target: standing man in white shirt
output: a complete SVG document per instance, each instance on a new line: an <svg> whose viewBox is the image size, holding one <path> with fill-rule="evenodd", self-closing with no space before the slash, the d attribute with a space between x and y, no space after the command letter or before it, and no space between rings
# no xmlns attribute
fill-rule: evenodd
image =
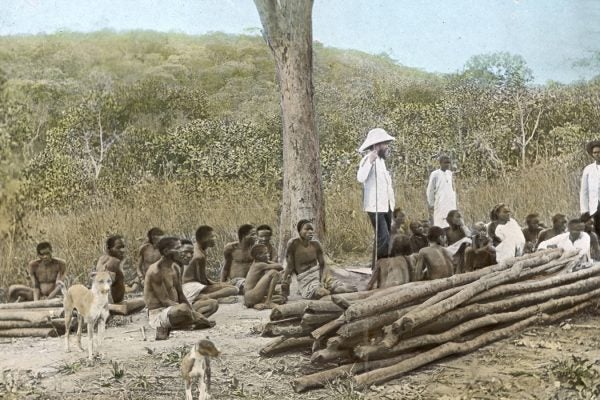
<svg viewBox="0 0 600 400"><path fill-rule="evenodd" d="M581 214L588 212L594 219L595 229L597 234L600 234L600 211L598 213L600 197L600 140L595 140L590 142L586 146L586 151L594 160L594 162L586 166L583 171L582 175L580 191L580 206Z"/></svg>
<svg viewBox="0 0 600 400"><path fill-rule="evenodd" d="M566 251L575 250L579 250L579 256L585 261L591 260L590 253L590 237L584 230L586 225L579 219L571 219L568 224L568 232L560 234L539 244L538 249L557 248L561 248Z"/></svg>
<svg viewBox="0 0 600 400"><path fill-rule="evenodd" d="M375 230L376 240L376 259L388 257L391 222L391 214L395 207L395 200L391 177L385 165L385 160L389 151L389 143L396 139L381 128L376 128L369 131L367 137L359 149L359 153L370 150L361 160L357 174L357 181L363 184L364 193L363 208L367 213Z"/></svg>
<svg viewBox="0 0 600 400"><path fill-rule="evenodd" d="M439 159L440 168L433 171L430 175L428 185L426 191L430 219L434 226L438 226L442 228L448 227L447 217L449 212L457 209L456 194L453 185L453 175L450 169L451 165L451 158L443 154Z"/></svg>

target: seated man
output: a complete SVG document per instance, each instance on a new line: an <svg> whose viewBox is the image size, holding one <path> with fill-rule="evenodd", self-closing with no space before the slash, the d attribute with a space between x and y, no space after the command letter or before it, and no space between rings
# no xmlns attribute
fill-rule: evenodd
<svg viewBox="0 0 600 400"><path fill-rule="evenodd" d="M66 265L65 261L52 256L52 248L50 243L46 242L42 242L37 245L36 250L39 259L31 261L28 266L28 270L32 285L32 287L17 284L9 286L8 293L8 301L35 301L54 298L61 293L61 287L64 286L63 280L66 272Z"/></svg>
<svg viewBox="0 0 600 400"><path fill-rule="evenodd" d="M182 288L188 302L193 303L200 299L218 299L238 295L238 290L235 286L225 283L219 282L215 282L208 278L206 271L207 265L207 249L215 246L215 235L212 227L203 225L195 231L196 245L193 249L193 257L189 263L183 270L182 282L183 282Z"/></svg>
<svg viewBox="0 0 600 400"><path fill-rule="evenodd" d="M592 216L590 216L589 212L585 212L587 213L582 214L580 218L585 225L585 231L590 237L590 251L591 259L595 261L600 261L600 244L598 236L595 231L595 227L594 220Z"/></svg>
<svg viewBox="0 0 600 400"><path fill-rule="evenodd" d="M566 232L567 222L566 216L562 214L555 214L552 218L552 227L541 231L538 237L538 243L540 243L556 236L562 234Z"/></svg>
<svg viewBox="0 0 600 400"><path fill-rule="evenodd" d="M281 295L275 294L276 286L280 280L280 272L284 270L281 264L269 261L269 249L263 244L256 244L251 250L251 254L254 259L247 276L245 284L244 302L246 307L261 310L274 307L275 305L285 303L286 299Z"/></svg>
<svg viewBox="0 0 600 400"><path fill-rule="evenodd" d="M526 241L525 246L524 253L530 253L534 252L538 242L539 235L543 228L540 224L539 219L539 214L533 213L526 216L526 228L523 228L522 231Z"/></svg>
<svg viewBox="0 0 600 400"><path fill-rule="evenodd" d="M238 241L226 244L224 248L224 264L221 272L220 281L224 283L228 282L238 288L239 294L243 294L245 280L251 264L253 260L250 254L250 250L256 241L256 230L253 225L245 224L239 227L238 232Z"/></svg>
<svg viewBox="0 0 600 400"><path fill-rule="evenodd" d="M106 240L105 247L105 253L99 257L96 266L96 272L106 271L110 272L113 281L111 287L111 292L109 298L109 310L128 315L144 308L145 304L142 298L128 300L124 300L126 290L124 273L121 264L125 257L125 243L124 238L120 235L113 235Z"/></svg>
<svg viewBox="0 0 600 400"><path fill-rule="evenodd" d="M446 220L449 226L444 229L447 240L447 244L451 245L457 242L466 237L471 237L471 232L466 226L462 218L462 216L458 210L451 210L448 214Z"/></svg>
<svg viewBox="0 0 600 400"><path fill-rule="evenodd" d="M568 232L562 233L540 243L537 249L557 248L561 248L566 251L571 250L578 250L582 261L586 261L590 260L590 238L588 234L584 232L585 224L578 219L573 219L568 222Z"/></svg>
<svg viewBox="0 0 600 400"><path fill-rule="evenodd" d="M434 226L430 228L428 236L429 246L420 250L417 259L415 270L415 280L421 280L445 278L450 276L454 273L452 260L451 256L444 247L446 243L445 230L439 227Z"/></svg>
<svg viewBox="0 0 600 400"><path fill-rule="evenodd" d="M268 247L269 255L269 260L274 262L278 262L278 258L276 250L271 241L273 233L272 228L268 225L261 225L256 228L257 234L257 243L263 244Z"/></svg>
<svg viewBox="0 0 600 400"><path fill-rule="evenodd" d="M286 256L287 264L281 281L287 283L292 273L296 274L298 283L299 291L302 297L306 299L318 299L331 293L344 293L356 291L356 288L335 280L332 278L327 279L324 274L325 265L323 249L319 241L314 240L314 229L312 223L308 220L303 219L298 222L297 227L299 237L291 239L288 243L286 250Z"/></svg>
<svg viewBox="0 0 600 400"><path fill-rule="evenodd" d="M411 256L411 244L409 238L402 236L394 240L392 249L389 257L377 260L376 266L367 288L369 290L373 289L376 284L376 288L386 288L399 285L410 282L414 280L414 268L416 259L416 255Z"/></svg>
<svg viewBox="0 0 600 400"><path fill-rule="evenodd" d="M487 228L483 222L478 222L473 226L472 245L465 250L464 259L464 266L462 272L469 272L488 266L496 264L495 250L487 234Z"/></svg>
<svg viewBox="0 0 600 400"><path fill-rule="evenodd" d="M190 267L188 266L194 257L194 245L189 239L181 239L181 250L175 260L180 272ZM206 298L203 296L198 296L201 298L190 300L188 297L188 301L192 306L195 311L201 313L203 316L208 317L213 314L218 310L219 305L217 300ZM184 294L185 296L185 290L183 290Z"/></svg>
<svg viewBox="0 0 600 400"><path fill-rule="evenodd" d="M157 227L152 227L147 233L147 240L140 247L138 251L139 255L139 262L137 268L137 276L143 286L145 274L150 265L154 263L160 259L160 254L156 246L161 237L164 236L163 230Z"/></svg>
<svg viewBox="0 0 600 400"><path fill-rule="evenodd" d="M410 223L411 236L409 238L409 242L411 250L411 254L419 252L422 248L428 247L428 241L425 232L423 224L420 222L416 221Z"/></svg>
<svg viewBox="0 0 600 400"><path fill-rule="evenodd" d="M158 261L150 266L146 274L144 288L144 299L148 308L149 324L156 329L156 340L168 339L171 329L202 328L208 328L214 326L214 322L208 320L200 313L195 311L185 297L182 290L179 269L176 265L176 260L180 260L182 247L180 239L174 237L164 237L159 240L158 245L161 257Z"/></svg>
<svg viewBox="0 0 600 400"><path fill-rule="evenodd" d="M490 236L494 241L496 252L496 259L498 263L502 262L513 257L522 255L525 244L525 238L521 228L515 220L511 216L511 209L502 203L495 206L491 213L493 222L488 228L488 232Z"/></svg>

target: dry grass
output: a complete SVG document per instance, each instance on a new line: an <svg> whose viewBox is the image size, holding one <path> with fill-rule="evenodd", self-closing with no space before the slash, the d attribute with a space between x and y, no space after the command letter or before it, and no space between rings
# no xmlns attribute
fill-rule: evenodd
<svg viewBox="0 0 600 400"><path fill-rule="evenodd" d="M192 238L197 225L208 224L215 228L217 235L217 246L209 253L213 275L218 268L224 244L235 239L237 227L242 223L267 224L277 227L278 196L238 189L233 193L210 196L191 195L176 184L168 183L138 189L123 202L100 201L93 207L66 214L33 214L28 216L29 238L17 243L9 238L0 244L0 288L16 282L27 282L26 264L35 256L35 243L47 239L53 244L56 256L66 259L72 277L82 279L91 269L103 249L103 242L109 234L120 233L126 238L129 255L136 261L138 248L150 226L158 226L172 234ZM467 223L488 219L489 211L494 204L504 202L513 209L515 218L522 223L529 212L539 212L548 225L551 215L560 212L576 217L578 211L578 191L581 166L574 163L556 163L551 166L538 166L514 177L473 185L457 177L456 184L459 196L459 205ZM326 193L326 210L327 230L324 246L331 257L343 260L349 256L369 258L372 230L366 217L361 210L362 194L360 185L351 181L345 189ZM423 186L403 186L401 182L396 182L397 204L406 210L408 218L425 218L427 214Z"/></svg>

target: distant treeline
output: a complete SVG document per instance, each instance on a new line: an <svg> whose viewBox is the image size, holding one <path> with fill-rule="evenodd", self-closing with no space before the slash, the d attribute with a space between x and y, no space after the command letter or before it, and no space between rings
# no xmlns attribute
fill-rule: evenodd
<svg viewBox="0 0 600 400"><path fill-rule="evenodd" d="M198 36L144 32L117 33L106 31L89 34L66 33L53 35L0 37L0 174L3 184L0 200L17 202L38 209L68 209L97 196L122 197L139 184L164 180L180 182L192 192L220 190L241 182L269 191L277 188L281 175L279 96L271 54L261 37L217 34ZM550 82L542 86L532 85L533 77L523 57L506 53L486 54L466 60L463 71L448 75L430 74L398 64L388 56L327 48L315 43L315 101L325 187L333 191L353 177L360 155L355 151L370 127L381 126L397 137L389 163L398 180L407 183L424 180L440 152L452 154L463 177L485 179L503 175L532 164L581 151L585 140L600 133L600 79L566 85Z"/></svg>

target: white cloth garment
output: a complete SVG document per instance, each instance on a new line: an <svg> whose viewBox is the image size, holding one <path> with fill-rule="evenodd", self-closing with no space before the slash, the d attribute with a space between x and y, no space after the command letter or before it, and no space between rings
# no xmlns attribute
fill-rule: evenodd
<svg viewBox="0 0 600 400"><path fill-rule="evenodd" d="M429 207L433 207L433 222L434 226L438 226L444 228L449 226L446 220L449 211L457 209L456 194L453 187L452 175L452 171L448 170L444 171L437 169L430 174L428 185L426 191L427 199Z"/></svg>
<svg viewBox="0 0 600 400"><path fill-rule="evenodd" d="M569 239L570 233L566 232L544 241L539 244L538 249L545 249L549 247L554 245L567 251L574 250L578 250L580 257L586 257L585 261L590 260L590 237L586 232L581 232L579 238L573 242Z"/></svg>
<svg viewBox="0 0 600 400"><path fill-rule="evenodd" d="M502 241L496 248L496 261L499 263L509 258L522 255L526 240L518 223L512 218L505 224L498 224L495 230L495 235Z"/></svg>
<svg viewBox="0 0 600 400"><path fill-rule="evenodd" d="M363 209L367 212L387 212L395 209L395 200L391 177L386 167L385 162L382 158L377 158L374 163L369 163L367 154L361 161L357 174L357 181L362 183L364 188ZM377 183L376 185L375 174L377 174Z"/></svg>
<svg viewBox="0 0 600 400"><path fill-rule="evenodd" d="M590 216L596 213L598 206L600 187L600 171L595 162L586 166L583 171L582 175L580 191L580 209L581 213L589 212Z"/></svg>
<svg viewBox="0 0 600 400"><path fill-rule="evenodd" d="M315 265L302 273L298 274L297 273L298 291L303 299L312 299L317 289L321 286L319 265Z"/></svg>
<svg viewBox="0 0 600 400"><path fill-rule="evenodd" d="M182 290L184 295L190 304L197 300L201 293L207 286L197 281L193 281L191 282L187 282L182 285Z"/></svg>

